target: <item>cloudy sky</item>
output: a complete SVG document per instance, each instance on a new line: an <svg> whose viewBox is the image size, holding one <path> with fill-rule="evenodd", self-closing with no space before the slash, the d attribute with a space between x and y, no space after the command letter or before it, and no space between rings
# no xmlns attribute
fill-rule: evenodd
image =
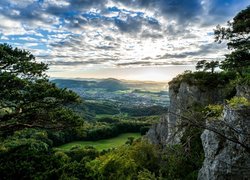
<svg viewBox="0 0 250 180"><path fill-rule="evenodd" d="M8 43L16 47L27 49L33 53L39 61L43 61L49 64L50 69L48 73L51 77L61 77L104 78L111 77L123 79L167 81L177 74L187 69L194 69L194 63L201 59L221 59L227 51L226 44L218 44L214 42L213 30L217 24L225 25L227 21L232 19L239 11L250 5L250 0L0 0L0 43Z"/></svg>

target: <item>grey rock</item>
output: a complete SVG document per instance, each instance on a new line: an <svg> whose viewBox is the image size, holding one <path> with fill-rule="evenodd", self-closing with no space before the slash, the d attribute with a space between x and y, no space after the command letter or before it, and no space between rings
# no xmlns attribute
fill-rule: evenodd
<svg viewBox="0 0 250 180"><path fill-rule="evenodd" d="M236 96L239 96L247 98L249 101L250 99L250 87L246 85L245 86L239 85L235 87L237 88L236 89L237 93Z"/></svg>
<svg viewBox="0 0 250 180"><path fill-rule="evenodd" d="M240 144L232 141L233 140L237 141L250 148L250 107L240 106L236 109L226 106L224 108L223 115L220 120L207 120L207 126L209 130L204 130L201 136L202 143L205 155L205 159L202 167L198 175L198 180L250 180L250 154L249 149L247 149ZM183 81L178 88L169 86L170 104L168 114L161 118L160 123L153 125L146 136L152 143L162 145L163 147L168 144L175 144L179 142L182 134L185 129L178 130L178 125L183 121L180 117L183 113L187 111L192 107L196 105L200 105L205 106L210 104L223 103L225 96L223 93L223 88L209 89L201 89L196 86L189 85ZM237 96L243 96L250 100L250 90L249 86L236 86ZM219 131L222 134L218 134Z"/></svg>
<svg viewBox="0 0 250 180"><path fill-rule="evenodd" d="M186 82L182 82L176 92L176 87L172 86L169 87L170 104L169 109L168 117L161 118L160 123L152 126L152 127L147 134L147 138L154 144L161 144L163 147L167 144L176 144L180 142L180 139L185 129L180 129L178 128L181 123L181 115L192 107L196 105L206 105L215 103L222 102L224 98L223 91L222 89L200 89L199 87L187 84Z"/></svg>
<svg viewBox="0 0 250 180"><path fill-rule="evenodd" d="M168 136L168 115L163 115L160 120L160 123L154 124L149 130L146 135L146 137L150 142L154 144L158 144L161 145L166 144L166 140L168 139L166 139Z"/></svg>
<svg viewBox="0 0 250 180"><path fill-rule="evenodd" d="M214 132L207 130L204 131L201 136L203 147L205 154L205 159L202 167L199 172L198 179L201 180L217 180L232 179L243 180L250 179L250 152L244 147L238 143L233 142L232 140L237 141L241 143L245 146L250 147L250 108L248 107L238 109L234 109L225 106L223 114L224 114L222 121L224 121L222 126L217 127L217 132L223 132L223 135L228 138L225 138ZM214 126L214 122L211 122L207 125Z"/></svg>

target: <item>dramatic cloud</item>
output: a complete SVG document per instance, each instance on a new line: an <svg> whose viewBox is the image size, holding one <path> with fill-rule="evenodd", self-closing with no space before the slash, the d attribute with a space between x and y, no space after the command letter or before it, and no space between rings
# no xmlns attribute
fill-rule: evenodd
<svg viewBox="0 0 250 180"><path fill-rule="evenodd" d="M226 21L232 19L240 10L245 8L250 4L250 0L148 0L24 0L20 1L12 0L0 0L0 43L9 43L15 46L28 49L37 56L37 59L49 63L52 69L81 68L93 66L108 67L123 67L185 65L193 64L200 59L221 59L227 50L225 44L218 44L214 43L213 32L214 27L218 24L225 24Z"/></svg>

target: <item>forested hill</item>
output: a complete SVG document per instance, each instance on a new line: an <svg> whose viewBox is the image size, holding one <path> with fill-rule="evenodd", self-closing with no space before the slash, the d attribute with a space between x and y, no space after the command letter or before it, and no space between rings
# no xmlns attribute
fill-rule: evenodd
<svg viewBox="0 0 250 180"><path fill-rule="evenodd" d="M126 90L127 88L125 84L120 81L116 79L114 79L108 78L110 79L96 80L84 80L64 79L56 79L51 81L55 83L60 87L63 88L101 88L105 89L109 91Z"/></svg>
<svg viewBox="0 0 250 180"><path fill-rule="evenodd" d="M108 91L114 91L132 89L136 89L152 91L166 91L167 89L167 83L165 82L142 81L134 81L120 80L112 78L102 79L65 79L55 78L57 79L52 79L51 82L56 83L58 87L65 88L100 88L105 89Z"/></svg>

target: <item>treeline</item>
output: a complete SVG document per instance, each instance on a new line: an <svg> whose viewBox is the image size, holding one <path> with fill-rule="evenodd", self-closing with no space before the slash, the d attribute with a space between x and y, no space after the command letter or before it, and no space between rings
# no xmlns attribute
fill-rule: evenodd
<svg viewBox="0 0 250 180"><path fill-rule="evenodd" d="M123 107L122 106L121 111L130 115L131 116L137 116L135 117L142 116L148 116L161 115L166 113L168 109L169 108L165 107L156 105L155 106L145 107Z"/></svg>
<svg viewBox="0 0 250 180"><path fill-rule="evenodd" d="M163 154L160 148L147 142L148 141L130 139L125 145L116 149L107 150L99 152L92 147L87 147L83 148L79 147L74 147L67 151L62 151L54 149L51 140L45 131L33 129L24 129L26 130L17 131L10 137L3 140L0 147L0 167L1 179L91 179L150 179L154 180L166 177L170 179L182 179L186 177L189 179L195 179L197 172L197 168L201 162L195 160L200 159L195 148L196 144L191 145L194 149L191 153L180 145L166 149L168 150Z"/></svg>
<svg viewBox="0 0 250 180"><path fill-rule="evenodd" d="M83 103L72 106L69 106L72 108L80 114L85 120L89 121L89 122L94 120L97 114L98 115L116 115L121 114L132 117L149 116L160 116L166 113L168 109L167 107L159 106L160 105L155 105L147 107L134 106L128 107L118 105L114 102L108 101L83 101Z"/></svg>
<svg viewBox="0 0 250 180"><path fill-rule="evenodd" d="M64 144L68 142L79 140L87 141L90 140L98 140L115 137L123 133L136 132L142 133L140 134L144 136L149 129L151 125L159 120L159 117L157 116L144 117L127 119L123 118L121 120L117 117L106 116L108 117L103 117L99 118L95 121L88 123L90 122L85 122L85 124L79 127L61 131L48 131L49 138L53 141L53 146L58 146Z"/></svg>

